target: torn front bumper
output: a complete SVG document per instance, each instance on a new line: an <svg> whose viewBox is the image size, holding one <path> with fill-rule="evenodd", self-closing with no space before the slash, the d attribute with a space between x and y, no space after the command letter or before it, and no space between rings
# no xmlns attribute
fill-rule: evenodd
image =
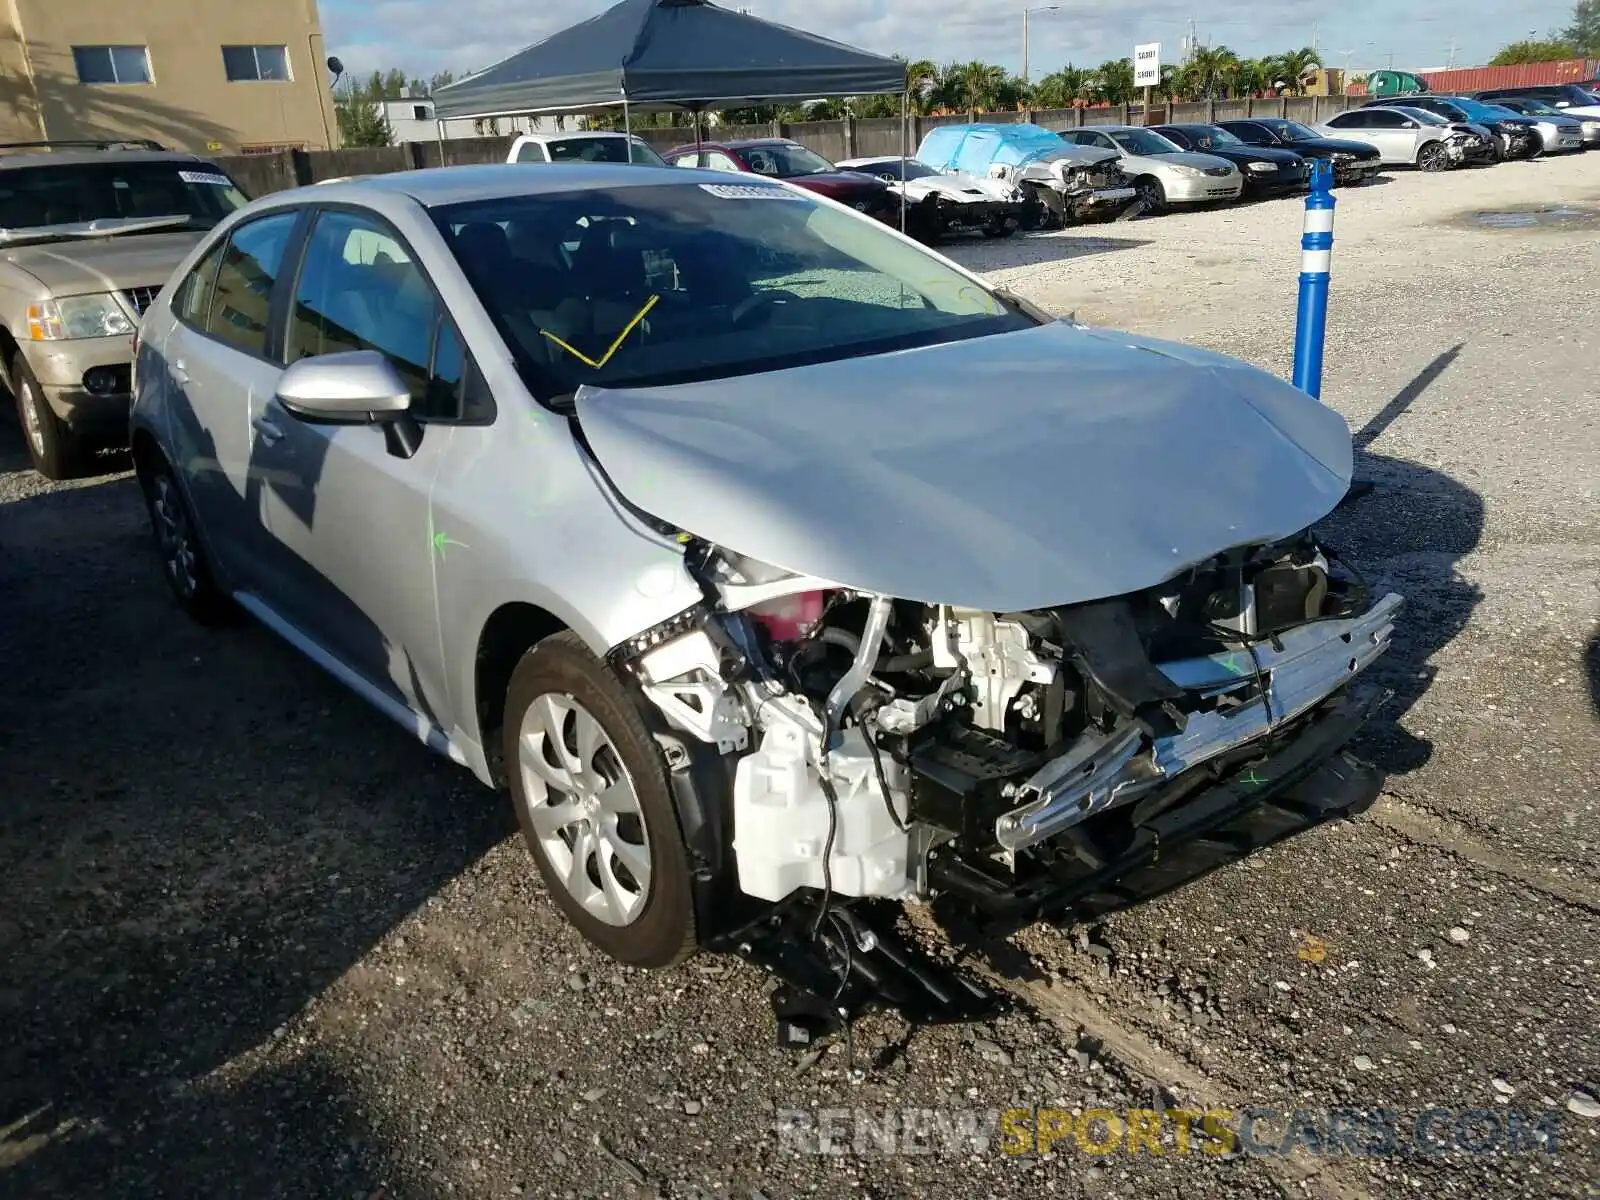
<svg viewBox="0 0 1600 1200"><path fill-rule="evenodd" d="M936 206L937 217L942 231L976 230L994 227L1016 228L1022 221L1027 206L1021 201L1005 201L1001 200L969 201L941 197Z"/></svg>
<svg viewBox="0 0 1600 1200"><path fill-rule="evenodd" d="M1231 756L1198 789L1176 786L1178 795L1151 794L1133 808L1127 837L1101 843L1082 828L1068 831L1068 849L1045 871L1021 883L986 865L935 851L929 861L929 881L944 905L959 904L977 917L967 925L970 938L1000 938L1036 922L1088 917L1150 899L1218 867L1330 819L1355 815L1371 805L1382 791L1383 772L1346 754L1344 747L1393 693L1380 688L1357 686L1304 714L1294 729Z"/></svg>
<svg viewBox="0 0 1600 1200"><path fill-rule="evenodd" d="M1348 684L1388 649L1403 597L1391 592L1358 617L1314 622L1281 632L1273 644L1264 643L1253 649L1159 665L1171 681L1214 708L1189 714L1182 730L1167 737L1150 739L1131 721L1098 738L1081 739L1064 754L1045 764L1018 789L1022 805L995 820L995 841L1003 851L1014 852L1048 841L1102 812L1139 800L1197 767L1227 755L1290 724Z"/></svg>

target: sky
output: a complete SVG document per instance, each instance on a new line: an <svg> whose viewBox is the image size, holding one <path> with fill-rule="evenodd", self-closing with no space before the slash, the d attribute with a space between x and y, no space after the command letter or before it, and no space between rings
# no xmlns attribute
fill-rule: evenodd
<svg viewBox="0 0 1600 1200"><path fill-rule="evenodd" d="M1548 35L1569 23L1572 0L1342 0L1278 0L1269 6L1247 0L1136 0L1119 4L1065 0L1052 11L1038 11L1041 0L719 0L726 7L748 7L754 15L808 30L870 51L938 61L983 59L1021 72L1023 3L1035 10L1030 18L1029 73L1035 79L1070 62L1089 67L1109 58L1130 56L1135 43L1160 42L1163 62L1177 62L1191 20L1202 44L1225 45L1247 58L1315 44L1329 66L1436 68L1449 65L1452 45L1457 66L1482 65L1506 42ZM458 75L483 69L549 34L610 7L607 0L319 0L328 49L354 74L395 67L421 79L446 68Z"/></svg>

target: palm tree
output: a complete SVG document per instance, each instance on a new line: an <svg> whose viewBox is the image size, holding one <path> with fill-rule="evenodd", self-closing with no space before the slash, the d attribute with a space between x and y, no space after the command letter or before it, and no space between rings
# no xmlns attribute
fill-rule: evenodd
<svg viewBox="0 0 1600 1200"><path fill-rule="evenodd" d="M1087 99L1090 91L1090 71L1069 65L1046 76L1034 87L1032 100L1038 106L1044 108L1072 108L1077 101Z"/></svg>
<svg viewBox="0 0 1600 1200"><path fill-rule="evenodd" d="M1243 59L1235 62L1224 76L1227 93L1230 98L1244 97L1270 88L1273 71L1272 59Z"/></svg>
<svg viewBox="0 0 1600 1200"><path fill-rule="evenodd" d="M1314 69L1323 66L1317 51L1310 47L1304 47L1283 54L1276 60L1279 76L1288 86L1293 94L1302 94L1305 86L1305 78Z"/></svg>
<svg viewBox="0 0 1600 1200"><path fill-rule="evenodd" d="M1097 99L1113 105L1130 103L1135 92L1133 63L1130 58L1105 61L1096 69L1091 90Z"/></svg>
<svg viewBox="0 0 1600 1200"><path fill-rule="evenodd" d="M962 64L950 62L938 67L928 94L928 110L953 110L965 107L965 94L962 79Z"/></svg>
<svg viewBox="0 0 1600 1200"><path fill-rule="evenodd" d="M913 111L925 115L931 107L930 101L938 80L938 69L932 61L924 59L907 62L907 86Z"/></svg>
<svg viewBox="0 0 1600 1200"><path fill-rule="evenodd" d="M960 67L960 77L966 106L973 111L981 111L995 108L1000 90L1005 81L1004 69L977 59Z"/></svg>
<svg viewBox="0 0 1600 1200"><path fill-rule="evenodd" d="M1193 93L1197 99L1216 99L1216 93L1225 87L1227 76L1239 61L1238 56L1226 46L1200 47L1195 51L1185 69Z"/></svg>

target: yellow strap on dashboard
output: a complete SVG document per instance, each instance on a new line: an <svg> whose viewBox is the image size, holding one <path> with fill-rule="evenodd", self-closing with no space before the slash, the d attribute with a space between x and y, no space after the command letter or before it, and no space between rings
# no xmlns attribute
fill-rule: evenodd
<svg viewBox="0 0 1600 1200"><path fill-rule="evenodd" d="M546 330L541 330L541 334L592 368L599 369L604 366L619 348L626 338L655 305L659 300L659 295L652 295L640 310L628 323L605 352L598 360L592 359L556 335Z"/></svg>

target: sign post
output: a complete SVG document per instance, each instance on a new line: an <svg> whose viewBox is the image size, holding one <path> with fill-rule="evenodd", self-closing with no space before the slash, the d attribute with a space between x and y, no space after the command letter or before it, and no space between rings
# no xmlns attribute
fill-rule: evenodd
<svg viewBox="0 0 1600 1200"><path fill-rule="evenodd" d="M1141 124L1150 125L1151 100L1152 88L1158 86L1160 81L1160 43L1136 45L1134 52L1134 86L1143 88L1143 119Z"/></svg>
<svg viewBox="0 0 1600 1200"><path fill-rule="evenodd" d="M1302 270L1300 276L1292 383L1313 397L1320 399L1333 240L1335 198L1332 193L1333 163L1325 159L1313 159L1310 186L1306 199L1302 243Z"/></svg>

